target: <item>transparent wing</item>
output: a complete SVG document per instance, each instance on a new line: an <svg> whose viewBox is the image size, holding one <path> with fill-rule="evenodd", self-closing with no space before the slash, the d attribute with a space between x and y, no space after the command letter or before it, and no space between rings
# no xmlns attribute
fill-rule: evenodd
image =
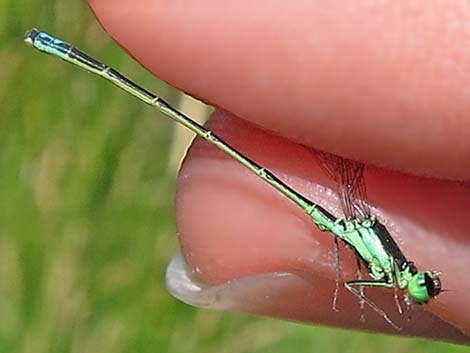
<svg viewBox="0 0 470 353"><path fill-rule="evenodd" d="M327 153L319 151L313 151L321 167L329 177L336 182L337 191L345 217L348 219L356 218L363 219L370 216L370 207L367 202L366 189L363 175L364 171L364 163L351 160Z"/></svg>

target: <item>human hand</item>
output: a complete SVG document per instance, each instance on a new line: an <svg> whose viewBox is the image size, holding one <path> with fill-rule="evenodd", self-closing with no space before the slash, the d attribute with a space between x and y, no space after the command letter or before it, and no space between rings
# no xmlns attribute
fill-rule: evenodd
<svg viewBox="0 0 470 353"><path fill-rule="evenodd" d="M458 330L470 333L470 315L465 294L470 285L465 272L469 266L466 218L470 204L470 188L464 183L427 179L409 174L445 179L467 179L470 175L470 104L466 94L469 83L467 46L468 34L463 30L467 20L457 4L444 2L428 3L422 8L402 0L388 3L338 1L326 3L261 1L251 3L199 1L180 5L150 0L138 2L93 0L89 2L106 30L140 62L159 77L186 92L290 140L271 134L219 110L208 125L247 155L272 171L301 193L325 206L335 202L317 185L328 185L328 181L318 169L309 151L292 140L337 154L403 172L407 175L370 167L366 176L370 201L379 208L378 213L385 220L406 256L424 270L439 269L445 291L422 310L392 318L405 329L401 333L460 340L465 338ZM360 323L357 300L345 291L340 293L338 314L330 310L335 275L331 234L319 232L300 209L205 143L198 141L192 149L181 172L177 202L177 219L183 253L192 268L198 268L198 276L212 286L239 278L278 271L296 273L290 276L265 276L244 284L238 309L297 320L394 332L380 317L367 311L365 324ZM387 313L396 311L391 291L367 290ZM342 270L343 278L355 278L354 257L345 249ZM223 291L236 297L235 288Z"/></svg>

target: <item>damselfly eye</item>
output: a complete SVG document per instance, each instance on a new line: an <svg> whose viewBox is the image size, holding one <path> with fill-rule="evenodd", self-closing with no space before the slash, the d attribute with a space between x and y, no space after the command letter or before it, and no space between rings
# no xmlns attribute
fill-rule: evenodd
<svg viewBox="0 0 470 353"><path fill-rule="evenodd" d="M424 278L425 282L424 284L430 297L434 297L438 295L441 291L441 282L439 277L438 277L437 273L433 272L425 272L425 274Z"/></svg>

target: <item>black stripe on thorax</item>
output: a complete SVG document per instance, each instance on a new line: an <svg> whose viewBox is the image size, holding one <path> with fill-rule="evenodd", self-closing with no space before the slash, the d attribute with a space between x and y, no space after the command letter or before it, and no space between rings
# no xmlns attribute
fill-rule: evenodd
<svg viewBox="0 0 470 353"><path fill-rule="evenodd" d="M373 230L378 237L385 251L393 257L400 269L406 261L407 262L406 258L384 225L377 220L376 219L372 227Z"/></svg>

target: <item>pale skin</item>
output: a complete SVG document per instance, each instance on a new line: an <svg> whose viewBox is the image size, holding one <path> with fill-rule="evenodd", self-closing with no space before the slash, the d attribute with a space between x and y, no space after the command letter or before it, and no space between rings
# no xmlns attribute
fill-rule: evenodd
<svg viewBox="0 0 470 353"><path fill-rule="evenodd" d="M238 1L221 1L90 0L90 5L107 32L147 68L168 83L221 108L211 119L209 126L248 156L271 170L301 193L324 204L333 202L314 195L318 184L332 187L331 182L319 169L309 151L299 143L362 161L394 171L371 167L366 174L369 197L407 257L416 262L420 270L440 270L445 292L426 307L428 311L470 335L470 307L466 305L470 282L467 271L470 267L468 225L470 198L470 177L470 58L468 47L470 32L463 30L470 20L467 2L439 1L415 2L339 1L320 2L252 1L248 4ZM334 245L331 236L316 229L300 209L204 142L198 140L185 161L178 184L177 207L177 224L183 251L190 265L199 268L201 279L212 284L263 272L300 271L309 277L309 286L296 288L295 303L278 303L290 307L290 319L361 328L362 324L356 315L357 299L341 291L338 306L344 316L336 321L330 310L335 274L331 253ZM355 264L353 256L342 250L343 275L354 280ZM392 291L379 290L379 301L387 312L396 310ZM452 328L443 322L436 329L441 337L455 338ZM391 331L380 320L371 319L368 328ZM315 312L307 296L312 286L316 289ZM277 136L240 120L235 116L274 132ZM287 317L273 310L264 314ZM433 331L424 335L437 336Z"/></svg>

